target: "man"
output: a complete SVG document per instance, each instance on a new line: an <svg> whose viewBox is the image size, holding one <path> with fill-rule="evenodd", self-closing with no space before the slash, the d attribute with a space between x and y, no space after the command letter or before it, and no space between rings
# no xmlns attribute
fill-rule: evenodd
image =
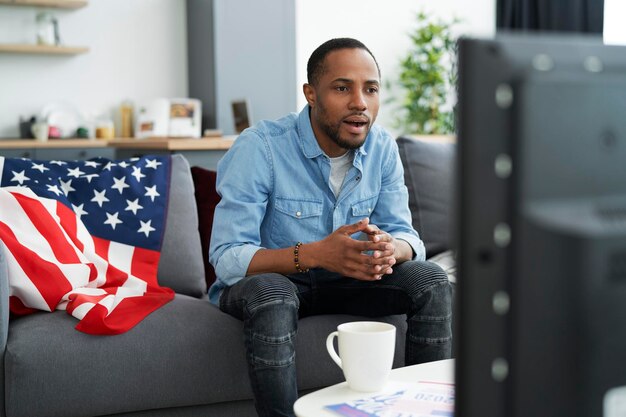
<svg viewBox="0 0 626 417"><path fill-rule="evenodd" d="M373 125L379 108L380 72L375 58L366 46L354 39L342 38L329 40L314 51L307 65L308 82L303 88L308 104L299 114L292 114L276 121L263 121L243 132L218 165L217 189L222 198L216 209L209 256L219 278L209 291L210 300L223 311L243 321L249 373L259 416L292 416L297 394L294 347L298 318L315 314L344 313L373 317L392 314L408 314L408 328L406 350L406 365L451 357L451 289L444 272L435 265L424 261L425 248L411 225L408 197L396 143L382 128Z"/></svg>

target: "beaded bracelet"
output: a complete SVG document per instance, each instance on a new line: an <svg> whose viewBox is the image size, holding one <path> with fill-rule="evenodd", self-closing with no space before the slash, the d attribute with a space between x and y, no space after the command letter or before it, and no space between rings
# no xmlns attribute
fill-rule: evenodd
<svg viewBox="0 0 626 417"><path fill-rule="evenodd" d="M304 273L309 271L309 269L301 269L299 261L299 249L302 244L302 242L298 242L295 246L293 251L294 257L294 262L296 270L300 273Z"/></svg>

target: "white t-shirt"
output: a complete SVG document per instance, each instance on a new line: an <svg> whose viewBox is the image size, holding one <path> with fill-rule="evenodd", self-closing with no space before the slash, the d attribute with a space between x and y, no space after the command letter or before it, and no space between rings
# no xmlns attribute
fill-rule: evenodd
<svg viewBox="0 0 626 417"><path fill-rule="evenodd" d="M354 156L354 152L351 150L342 155L334 158L329 158L331 166L330 175L330 184L333 191L335 197L338 197L343 183L346 175L353 163Z"/></svg>

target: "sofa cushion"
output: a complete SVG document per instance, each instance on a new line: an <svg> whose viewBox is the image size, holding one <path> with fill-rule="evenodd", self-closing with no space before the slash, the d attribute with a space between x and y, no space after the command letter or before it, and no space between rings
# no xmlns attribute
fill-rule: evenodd
<svg viewBox="0 0 626 417"><path fill-rule="evenodd" d="M222 312L208 301L177 294L174 300L150 315L129 332L112 337L92 336L74 330L75 321L64 312L38 313L10 321L10 335L5 356L5 379L11 383L5 386L6 414L13 417L71 417L103 415L161 408L198 405L252 399L245 358L242 322ZM301 390L315 389L342 381L341 371L330 358L325 347L326 336L341 323L365 318L345 315L323 315L300 319L296 347L296 361L298 385ZM406 324L406 317L399 315L376 319L390 322L398 327L394 368L403 365Z"/></svg>
<svg viewBox="0 0 626 417"><path fill-rule="evenodd" d="M404 169L405 182L409 193L409 205L412 216L413 225L419 234L425 245L427 258L431 257L446 250L451 248L451 224L454 165L456 147L455 143L446 143L430 142L407 137L399 137L397 141L401 159Z"/></svg>
<svg viewBox="0 0 626 417"><path fill-rule="evenodd" d="M166 222L158 270L158 283L171 288L178 293L199 297L203 296L207 290L204 274L204 266L202 260L202 252L198 230L198 221L194 193L194 187L188 162L182 155L172 155L170 188Z"/></svg>
<svg viewBox="0 0 626 417"><path fill-rule="evenodd" d="M211 286L216 278L215 271L208 259L208 255L215 208L220 201L220 197L216 190L216 172L197 166L193 166L191 171L195 188L195 195L198 213L200 239L202 247L202 252L207 288Z"/></svg>

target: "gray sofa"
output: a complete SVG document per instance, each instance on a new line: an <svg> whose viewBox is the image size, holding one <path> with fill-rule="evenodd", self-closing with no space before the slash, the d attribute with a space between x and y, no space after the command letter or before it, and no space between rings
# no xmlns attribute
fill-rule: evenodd
<svg viewBox="0 0 626 417"><path fill-rule="evenodd" d="M0 356L0 416L14 417L133 416L255 416L244 354L242 324L209 303L206 298L206 285L193 184L187 160L176 154L173 158L172 185L161 259L158 272L159 282L177 292L174 300L151 314L129 332L114 336L93 336L74 330L77 320L62 311L9 318L8 291L4 248L0 241ZM304 392L317 389L343 380L340 370L327 355L324 338L341 323L365 318L345 315L325 315L302 319L299 323L296 353L299 388ZM399 328L394 367L402 366L404 361L404 336L406 325L404 315L379 318L394 324ZM400 139L401 152L411 152L412 141L402 144ZM414 174L409 168L406 175Z"/></svg>

